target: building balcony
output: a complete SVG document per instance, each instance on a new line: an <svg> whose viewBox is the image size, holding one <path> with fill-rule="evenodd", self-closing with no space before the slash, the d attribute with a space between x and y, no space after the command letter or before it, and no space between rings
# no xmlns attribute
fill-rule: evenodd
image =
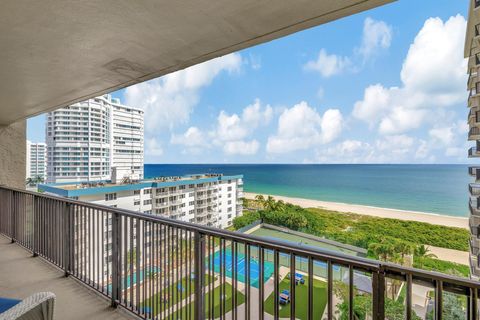
<svg viewBox="0 0 480 320"><path fill-rule="evenodd" d="M480 140L480 128L476 127L471 127L468 134L468 140L472 141L479 140Z"/></svg>
<svg viewBox="0 0 480 320"><path fill-rule="evenodd" d="M472 158L475 157L480 157L480 153L479 149L476 148L478 147L471 147L468 151L468 156Z"/></svg>
<svg viewBox="0 0 480 320"><path fill-rule="evenodd" d="M480 204L478 200L478 197L470 197L469 204L469 208L471 216L479 216L480 218L480 208L479 206Z"/></svg>
<svg viewBox="0 0 480 320"><path fill-rule="evenodd" d="M182 199L178 199L174 200L169 200L169 205L181 205L182 203Z"/></svg>
<svg viewBox="0 0 480 320"><path fill-rule="evenodd" d="M472 236L478 239L480 239L479 234L480 236L480 215L476 215L474 216L470 216L469 221L469 225Z"/></svg>
<svg viewBox="0 0 480 320"><path fill-rule="evenodd" d="M480 195L480 183L470 183L468 187L470 195L476 197Z"/></svg>
<svg viewBox="0 0 480 320"><path fill-rule="evenodd" d="M313 318L316 308L323 304L318 319L333 319L338 298L334 293L334 280L341 276L348 288L345 301L349 306L355 299L356 276L361 276L372 302L367 308L371 313L367 318L374 320L385 319L385 301L392 279L405 282L405 312L412 315L414 308L415 286L427 287L435 291L435 313L440 316L443 311L441 302L444 292L452 292L472 300L467 319L473 319L477 312L477 299L480 288L479 282L354 256L339 252L228 231L136 212L15 189L0 187L0 279L0 295L8 297L25 297L37 291L52 291L58 298L55 305L57 319L201 319L242 319L279 318L281 308L288 308L291 318ZM287 282L290 302L282 307L278 298L287 275L300 273L306 283L296 286L294 281ZM234 293L226 304L216 305L222 288ZM101 221L109 221L112 234L107 247L103 237L107 223ZM215 219L196 219L202 223L215 226ZM478 253L478 244L472 240L472 250ZM302 309L295 309L296 301L302 301ZM318 284L322 286L321 295L314 289Z"/></svg>
<svg viewBox="0 0 480 320"><path fill-rule="evenodd" d="M478 166L471 166L473 167L469 167L468 170L469 175L473 176L474 177L476 181L480 180L480 167Z"/></svg>
<svg viewBox="0 0 480 320"><path fill-rule="evenodd" d="M170 206L168 205L170 204L166 201L162 202L156 202L155 205L156 208L162 208Z"/></svg>

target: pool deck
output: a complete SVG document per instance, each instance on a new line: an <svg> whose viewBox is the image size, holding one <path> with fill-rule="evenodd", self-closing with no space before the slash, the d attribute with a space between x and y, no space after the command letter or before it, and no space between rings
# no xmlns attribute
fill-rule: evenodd
<svg viewBox="0 0 480 320"><path fill-rule="evenodd" d="M48 291L52 292L56 295L54 319L90 319L88 320L99 319L105 320L114 319L137 319L133 315L125 311L120 308L116 309L111 308L109 300L72 278L66 278L62 271L39 257L33 258L32 254L17 244L12 244L8 239L0 234L0 296L11 298L23 299L36 292Z"/></svg>

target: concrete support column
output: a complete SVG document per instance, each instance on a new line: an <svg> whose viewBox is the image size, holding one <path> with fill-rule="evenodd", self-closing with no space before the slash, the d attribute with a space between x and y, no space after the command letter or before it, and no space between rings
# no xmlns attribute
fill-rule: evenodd
<svg viewBox="0 0 480 320"><path fill-rule="evenodd" d="M0 185L5 185L10 187L25 188L26 172L26 121L23 120L7 126L0 126Z"/></svg>

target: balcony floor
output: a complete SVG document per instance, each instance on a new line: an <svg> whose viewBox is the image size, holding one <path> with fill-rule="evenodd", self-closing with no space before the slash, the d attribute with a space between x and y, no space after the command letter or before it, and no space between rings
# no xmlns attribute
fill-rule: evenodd
<svg viewBox="0 0 480 320"><path fill-rule="evenodd" d="M135 318L122 309L115 309L111 308L108 300L87 287L81 284L72 278L66 278L62 271L40 258L33 258L30 252L16 244L11 244L9 239L0 234L0 296L5 297L22 299L36 292L45 291L49 291L56 294L55 311L54 319L121 319L121 320Z"/></svg>

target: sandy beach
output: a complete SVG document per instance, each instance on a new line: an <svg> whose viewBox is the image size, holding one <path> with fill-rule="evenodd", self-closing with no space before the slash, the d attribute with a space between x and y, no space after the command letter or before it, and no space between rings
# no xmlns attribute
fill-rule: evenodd
<svg viewBox="0 0 480 320"><path fill-rule="evenodd" d="M277 200L281 200L296 205L307 208L319 208L341 212L347 212L386 218L391 218L423 222L440 225L469 229L468 222L468 218L447 216L437 214L402 210L376 207L361 205L331 202L299 198L271 195ZM258 194L245 192L245 197L248 199L253 199Z"/></svg>

